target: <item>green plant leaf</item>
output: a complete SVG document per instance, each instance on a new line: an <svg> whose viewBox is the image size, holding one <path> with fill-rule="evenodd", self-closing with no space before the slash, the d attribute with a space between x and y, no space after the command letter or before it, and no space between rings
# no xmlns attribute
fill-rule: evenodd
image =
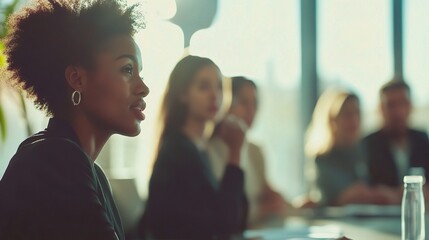
<svg viewBox="0 0 429 240"><path fill-rule="evenodd" d="M1 98L0 101L0 136L3 143L6 139L6 122L3 108ZM0 41L0 69L4 68L6 64L6 59L3 53L4 49L4 45L2 41ZM0 98L1 96L1 88L0 90ZM2 80L1 78L0 80Z"/></svg>
<svg viewBox="0 0 429 240"><path fill-rule="evenodd" d="M0 32L0 38L2 38L6 36L8 31L7 26L7 20L10 15L14 12L20 0L14 0L9 4L3 7L2 6L1 12L4 13L5 16L2 23L3 27L2 30L4 30Z"/></svg>
<svg viewBox="0 0 429 240"><path fill-rule="evenodd" d="M6 58L4 54L4 50L5 48L3 40L5 36L6 36L8 32L7 25L7 20L10 15L14 12L20 0L13 0L9 5L3 6L0 10L0 12L4 14L4 21L1 22L2 28L0 28L0 69L6 67ZM7 124L6 122L4 109L2 105L1 98L0 100L0 138L3 143L6 139L7 133ZM2 93L0 88L0 98Z"/></svg>
<svg viewBox="0 0 429 240"><path fill-rule="evenodd" d="M3 106L0 103L0 123L1 139L3 143L6 139L7 130L6 129L6 120L5 118Z"/></svg>
<svg viewBox="0 0 429 240"><path fill-rule="evenodd" d="M6 64L6 58L4 54L4 44L1 40L0 42L0 68L3 68Z"/></svg>
<svg viewBox="0 0 429 240"><path fill-rule="evenodd" d="M23 119L25 120L27 135L28 136L30 136L32 134L32 130L29 122L28 113L26 106L25 101L24 95L22 91L19 91L18 94L19 94L20 102L20 106L22 110Z"/></svg>

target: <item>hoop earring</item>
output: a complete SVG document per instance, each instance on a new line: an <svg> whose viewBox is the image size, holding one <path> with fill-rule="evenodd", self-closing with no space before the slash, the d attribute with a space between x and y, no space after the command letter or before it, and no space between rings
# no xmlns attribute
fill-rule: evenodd
<svg viewBox="0 0 429 240"><path fill-rule="evenodd" d="M71 98L72 102L74 106L76 106L80 104L81 100L81 93L78 91L76 90L72 93ZM77 94L77 98L76 100L76 96Z"/></svg>

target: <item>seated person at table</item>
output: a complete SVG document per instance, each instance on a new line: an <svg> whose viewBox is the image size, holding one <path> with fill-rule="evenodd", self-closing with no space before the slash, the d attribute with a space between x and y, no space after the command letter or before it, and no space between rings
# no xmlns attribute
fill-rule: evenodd
<svg viewBox="0 0 429 240"><path fill-rule="evenodd" d="M143 99L149 91L139 74L141 67L140 50L132 38L137 23L133 8L124 6L117 0L76 1L51 0L47 1L35 1L11 18L11 29L6 46L8 69L11 74L12 81L33 98L36 105L52 116L46 129L23 141L10 162L0 183L0 239L5 240L17 239L46 240L125 240L121 223L106 176L95 162L103 146L113 133L134 137L140 133L140 123L144 118L143 111L145 107Z"/></svg>
<svg viewBox="0 0 429 240"><path fill-rule="evenodd" d="M317 103L309 129L308 129L305 149L307 154L310 158L310 170L314 171L313 176L313 184L320 196L319 204L323 206L328 205L341 205L353 203L361 204L366 203L389 203L391 200L391 193L378 188L371 188L366 184L367 172L367 168L362 150L359 141L361 120L360 117L360 109L358 97L354 94L349 92L335 89L329 89L322 94Z"/></svg>
<svg viewBox="0 0 429 240"><path fill-rule="evenodd" d="M410 87L407 83L399 79L394 79L383 86L380 91L380 106L383 122L381 129L371 134L364 139L364 145L367 153L369 169L369 179L371 184L376 185L382 185L396 188L403 186L403 177L410 173L410 168L418 167L425 170L426 180L429 176L429 139L425 132L416 130L409 127L408 122L412 108Z"/></svg>
<svg viewBox="0 0 429 240"><path fill-rule="evenodd" d="M274 191L270 186L267 181L265 173L265 161L261 149L255 144L246 140L243 142L240 165L245 173L245 190L249 205L249 209L248 220L249 226L255 225L267 218L274 215L279 216L284 216L289 205L278 192ZM233 121L245 131L252 127L257 110L258 103L257 94L257 88L254 82L243 77L232 77L232 103L227 115L226 120ZM227 162L226 159L228 149L224 141L215 134L209 144L209 151L211 163L215 176L218 180L222 179Z"/></svg>
<svg viewBox="0 0 429 240"><path fill-rule="evenodd" d="M221 126L221 137L229 145L228 163L221 181L216 180L210 168L206 147L208 138L204 135L206 124L213 120L218 111L222 99L222 76L218 66L209 59L195 56L187 56L178 63L171 73L161 111L162 130L157 157L149 185L149 194L145 213L140 224L141 235L158 239L204 239L221 238L232 235L239 234L244 230L247 211L247 203L244 192L244 174L240 167L240 151L244 136L243 132L238 128L226 123Z"/></svg>

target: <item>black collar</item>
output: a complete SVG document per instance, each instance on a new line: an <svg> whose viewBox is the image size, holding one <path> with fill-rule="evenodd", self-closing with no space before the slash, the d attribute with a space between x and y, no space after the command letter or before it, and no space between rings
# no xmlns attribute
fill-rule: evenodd
<svg viewBox="0 0 429 240"><path fill-rule="evenodd" d="M70 124L65 121L61 119L55 117L50 119L47 127L45 131L46 131L46 135L53 137L65 138L70 140L74 142L78 145L81 146L80 142L77 135Z"/></svg>

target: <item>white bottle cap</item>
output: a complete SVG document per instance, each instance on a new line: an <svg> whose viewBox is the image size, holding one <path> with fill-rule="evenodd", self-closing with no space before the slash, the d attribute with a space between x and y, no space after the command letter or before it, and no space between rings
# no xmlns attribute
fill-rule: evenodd
<svg viewBox="0 0 429 240"><path fill-rule="evenodd" d="M424 181L422 176L405 176L403 180L405 184L406 183L423 183L423 181Z"/></svg>

